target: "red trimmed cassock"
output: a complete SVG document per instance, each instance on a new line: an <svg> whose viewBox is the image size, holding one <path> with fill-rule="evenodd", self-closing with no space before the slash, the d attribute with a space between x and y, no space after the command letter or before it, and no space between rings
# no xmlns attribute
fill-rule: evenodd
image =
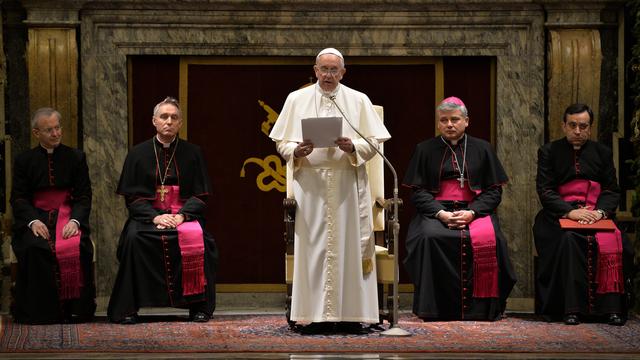
<svg viewBox="0 0 640 360"><path fill-rule="evenodd" d="M15 301L11 311L16 322L37 324L54 323L71 320L73 315L78 316L78 320L91 320L96 309L93 267L93 247L89 237L89 216L91 208L92 192L85 154L80 150L60 144L49 154L45 148L38 146L15 157L11 202L14 219L12 246L18 262L18 268L15 289ZM61 230L73 218L79 225L80 235L62 240ZM28 225L35 220L40 220L48 227L50 238L36 237Z"/></svg>
<svg viewBox="0 0 640 360"><path fill-rule="evenodd" d="M132 148L125 160L117 191L124 196L129 215L121 234L117 251L117 255L120 265L108 308L108 318L114 322L122 322L126 316L134 316L140 307L168 307L189 308L191 316L200 311L211 317L215 307L215 270L217 262L217 249L213 238L205 229L205 213L210 184L205 161L198 146L176 138L168 147L164 147L155 137ZM156 216L167 213L181 213L186 221L175 229L158 229L152 221Z"/></svg>
<svg viewBox="0 0 640 360"><path fill-rule="evenodd" d="M536 248L538 255L536 280L536 313L541 314L548 320L560 320L565 314L596 315L617 314L626 315L624 277L632 267L633 251L628 241L619 231L604 233L591 230L562 230L558 220L572 210L584 206L601 210L610 218L614 216L620 197L611 150L603 144L589 140L578 150L564 138L542 146L538 152L537 191L543 208L536 217L533 229Z"/></svg>
<svg viewBox="0 0 640 360"><path fill-rule="evenodd" d="M414 189L411 200L417 211L409 226L406 242L407 255L403 263L414 284L413 313L425 320L454 320L458 319L481 320L498 320L505 309L506 300L516 281L515 275L508 256L506 241L501 231L495 211L501 200L502 186L508 179L499 160L488 142L465 134L454 146L439 136L425 141L417 145L404 179L404 185ZM473 210L475 214L474 220L463 230L451 229L435 217L440 210L450 211L463 210ZM460 187L460 169L464 166L464 187Z"/></svg>

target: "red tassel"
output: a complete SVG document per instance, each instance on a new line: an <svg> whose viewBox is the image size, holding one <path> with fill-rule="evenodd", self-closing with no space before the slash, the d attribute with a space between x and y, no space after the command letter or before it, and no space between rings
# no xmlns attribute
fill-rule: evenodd
<svg viewBox="0 0 640 360"><path fill-rule="evenodd" d="M600 294L611 293L624 293L624 286L621 254L604 254L600 253L598 257L598 262L597 281L598 285L596 293Z"/></svg>
<svg viewBox="0 0 640 360"><path fill-rule="evenodd" d="M59 261L61 282L59 292L60 300L76 299L80 297L80 291L82 284L82 272L80 266L79 256L76 256Z"/></svg>
<svg viewBox="0 0 640 360"><path fill-rule="evenodd" d="M203 254L187 255L183 254L182 265L182 279L183 295L185 296L203 293L206 282L204 271L204 261Z"/></svg>
<svg viewBox="0 0 640 360"><path fill-rule="evenodd" d="M498 275L496 251L496 247L491 245L474 248L474 253L473 296L477 298L494 298L498 297Z"/></svg>

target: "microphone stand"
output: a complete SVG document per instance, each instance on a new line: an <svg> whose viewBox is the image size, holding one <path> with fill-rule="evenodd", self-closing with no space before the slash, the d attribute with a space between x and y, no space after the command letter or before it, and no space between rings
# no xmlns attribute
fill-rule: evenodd
<svg viewBox="0 0 640 360"><path fill-rule="evenodd" d="M391 326L388 330L381 332L381 335L390 336L411 336L412 334L398 326L398 291L399 277L398 254L398 237L400 225L398 221L398 181L395 169L385 155L351 123L345 114L336 102L335 100L336 96L334 95L329 97L330 99L342 115L345 120L354 131L363 139L380 155L391 171L394 177L393 200L393 211L394 215L391 223L393 236L394 270L393 295L393 312Z"/></svg>

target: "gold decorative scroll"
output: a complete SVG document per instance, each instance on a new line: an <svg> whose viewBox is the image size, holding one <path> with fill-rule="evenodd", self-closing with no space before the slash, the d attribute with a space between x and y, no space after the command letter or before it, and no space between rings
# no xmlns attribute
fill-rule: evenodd
<svg viewBox="0 0 640 360"><path fill-rule="evenodd" d="M245 168L248 164L253 163L263 168L262 171L256 178L256 185L261 191L266 192L273 190L284 192L286 191L286 168L281 158L277 155L268 155L263 159L256 157L251 157L245 160L241 169L240 177L246 177ZM267 137L278 117L278 113L274 110L262 100L258 100L258 103L267 114L267 120L263 121L261 125L261 130Z"/></svg>
<svg viewBox="0 0 640 360"><path fill-rule="evenodd" d="M592 139L597 139L597 117L599 106L601 70L602 56L599 33L597 29L558 29L549 31L550 38L548 59L549 63L548 72L548 94L549 114L548 119L549 141L564 137L561 126L564 111L568 105L578 102L585 103L591 107L596 117L591 133Z"/></svg>
<svg viewBox="0 0 640 360"><path fill-rule="evenodd" d="M247 164L254 163L263 168L262 171L256 178L256 184L259 189L264 192L275 190L282 192L286 192L286 169L282 162L281 158L277 155L269 155L262 159L255 157L253 157L246 159L241 169L240 177L245 177L245 168Z"/></svg>

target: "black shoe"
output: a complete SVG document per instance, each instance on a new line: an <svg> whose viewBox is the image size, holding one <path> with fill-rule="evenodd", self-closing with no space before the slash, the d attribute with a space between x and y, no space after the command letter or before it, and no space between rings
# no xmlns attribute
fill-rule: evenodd
<svg viewBox="0 0 640 360"><path fill-rule="evenodd" d="M611 315L610 313L607 319L607 323L610 325L617 326L622 326L624 325L624 321L619 314L613 313Z"/></svg>
<svg viewBox="0 0 640 360"><path fill-rule="evenodd" d="M85 323L92 322L94 318L94 314L83 314L81 315L73 315L65 316L64 323L75 324Z"/></svg>
<svg viewBox="0 0 640 360"><path fill-rule="evenodd" d="M370 333L370 331L368 328L364 328L361 323L357 322L338 322L336 325L336 332L341 333L357 335L362 335Z"/></svg>
<svg viewBox="0 0 640 360"><path fill-rule="evenodd" d="M300 328L299 333L303 335L317 335L333 333L335 330L335 323L331 322L313 322L309 324Z"/></svg>
<svg viewBox="0 0 640 360"><path fill-rule="evenodd" d="M203 312L195 312L194 314L190 316L191 321L193 322L204 323L209 321L210 320L210 316Z"/></svg>
<svg viewBox="0 0 640 360"><path fill-rule="evenodd" d="M138 314L136 313L134 314L129 316L125 316L121 322L120 320L120 324L125 325L130 325L137 324L138 322Z"/></svg>
<svg viewBox="0 0 640 360"><path fill-rule="evenodd" d="M569 325L578 325L580 324L580 320L577 314L566 314L564 318L564 324Z"/></svg>

